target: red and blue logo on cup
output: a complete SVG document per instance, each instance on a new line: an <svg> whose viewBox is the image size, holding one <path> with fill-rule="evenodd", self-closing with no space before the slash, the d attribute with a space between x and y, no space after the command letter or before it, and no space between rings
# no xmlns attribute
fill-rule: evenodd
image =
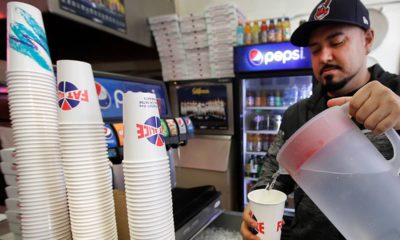
<svg viewBox="0 0 400 240"><path fill-rule="evenodd" d="M253 65L257 66L261 65L264 61L264 57L262 52L260 50L256 49L251 49L249 52L249 60Z"/></svg>
<svg viewBox="0 0 400 240"><path fill-rule="evenodd" d="M58 83L58 103L59 107L63 110L70 110L76 107L82 102L89 102L88 91L87 89L81 90L80 90L73 84L69 82L65 81Z"/></svg>
<svg viewBox="0 0 400 240"><path fill-rule="evenodd" d="M95 84L97 95L99 100L99 104L101 109L108 109L111 105L111 97L109 93L106 88L99 83L97 82L95 82Z"/></svg>
<svg viewBox="0 0 400 240"><path fill-rule="evenodd" d="M138 139L142 139L145 138L151 143L159 147L164 145L164 137L161 125L161 121L159 117L153 116L146 120L144 124L136 124L137 129Z"/></svg>

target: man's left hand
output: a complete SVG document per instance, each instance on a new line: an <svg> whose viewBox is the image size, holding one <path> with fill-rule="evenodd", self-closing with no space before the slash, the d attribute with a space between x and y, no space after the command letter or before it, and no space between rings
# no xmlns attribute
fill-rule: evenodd
<svg viewBox="0 0 400 240"><path fill-rule="evenodd" d="M391 128L398 130L400 129L400 97L390 89L383 85L377 81L371 81L365 85L355 93L353 97L343 97L331 99L327 102L328 107L337 106L349 102L349 114L366 127L376 134L381 134Z"/></svg>

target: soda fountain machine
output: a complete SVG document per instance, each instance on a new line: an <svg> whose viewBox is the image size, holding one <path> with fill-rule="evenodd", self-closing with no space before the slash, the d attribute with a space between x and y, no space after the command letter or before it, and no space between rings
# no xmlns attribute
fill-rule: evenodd
<svg viewBox="0 0 400 240"><path fill-rule="evenodd" d="M151 92L155 94L159 108L161 120L161 126L151 126L158 128L157 134L161 135L166 147L168 155L170 159L171 179L175 233L176 239L181 240L190 239L195 235L222 212L220 208L221 196L220 192L216 191L215 187L210 185L205 185L188 188L189 187L176 187L175 158L176 154L176 150L189 143L193 137L194 129L193 123L189 117L179 116L172 117L170 103L164 82L160 81L129 76L95 71L94 73L99 101L105 126L105 132L109 158L113 165L113 184L115 189L124 189L123 173L122 169L123 151L124 143L122 113L123 93L128 91L139 92Z"/></svg>

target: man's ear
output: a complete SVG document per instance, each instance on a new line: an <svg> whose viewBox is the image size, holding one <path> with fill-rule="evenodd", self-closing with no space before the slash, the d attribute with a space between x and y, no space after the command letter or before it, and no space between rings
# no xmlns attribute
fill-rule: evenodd
<svg viewBox="0 0 400 240"><path fill-rule="evenodd" d="M374 38L374 30L372 29L367 29L369 30L365 31L365 47L367 51L367 55L369 53L372 47Z"/></svg>

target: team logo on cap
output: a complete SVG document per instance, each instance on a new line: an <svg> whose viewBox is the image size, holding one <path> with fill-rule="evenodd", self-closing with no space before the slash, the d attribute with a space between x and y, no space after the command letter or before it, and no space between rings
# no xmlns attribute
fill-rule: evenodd
<svg viewBox="0 0 400 240"><path fill-rule="evenodd" d="M97 82L95 82L96 91L98 96L100 108L103 109L108 109L111 105L111 97L109 93L104 86Z"/></svg>
<svg viewBox="0 0 400 240"><path fill-rule="evenodd" d="M87 89L81 90L80 90L73 84L69 82L65 81L58 83L58 103L59 107L63 110L70 110L76 107L81 103L79 102L89 102L88 91Z"/></svg>
<svg viewBox="0 0 400 240"><path fill-rule="evenodd" d="M264 57L262 53L262 52L257 49L252 49L251 51L250 49L249 55L249 59L252 64L256 66L257 66L261 65L264 61Z"/></svg>
<svg viewBox="0 0 400 240"><path fill-rule="evenodd" d="M137 129L138 139L142 139L145 138L151 143L159 147L164 145L163 133L160 118L158 117L153 116L146 120L144 124L136 124Z"/></svg>
<svg viewBox="0 0 400 240"><path fill-rule="evenodd" d="M327 16L329 14L330 10L330 5L332 1L333 0L326 0L325 2L320 4L317 9L314 15L314 19L317 20L321 20Z"/></svg>

